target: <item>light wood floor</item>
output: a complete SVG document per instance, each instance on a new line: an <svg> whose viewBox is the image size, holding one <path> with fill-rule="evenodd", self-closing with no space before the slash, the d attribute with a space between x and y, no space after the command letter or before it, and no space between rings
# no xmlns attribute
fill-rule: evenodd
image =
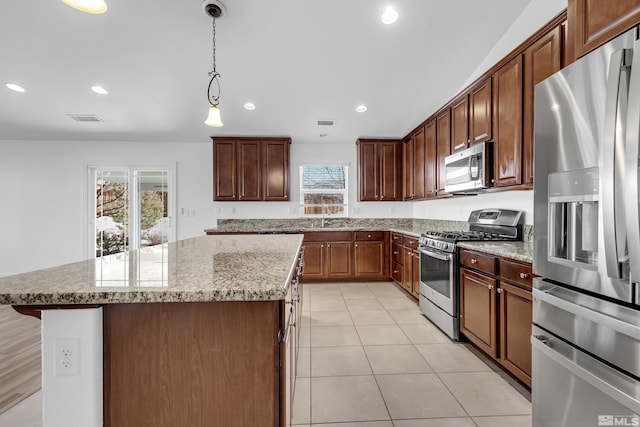
<svg viewBox="0 0 640 427"><path fill-rule="evenodd" d="M4 412L41 388L41 336L40 321L33 317L19 314L10 306L0 305L0 414Z"/></svg>

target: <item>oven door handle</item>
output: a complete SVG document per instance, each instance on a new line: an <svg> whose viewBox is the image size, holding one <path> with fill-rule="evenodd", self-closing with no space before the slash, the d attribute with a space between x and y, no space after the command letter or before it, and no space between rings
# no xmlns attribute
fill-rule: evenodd
<svg viewBox="0 0 640 427"><path fill-rule="evenodd" d="M444 261L450 261L452 257L452 255L451 254L447 254L445 255L430 251L419 248L419 252L427 256L435 258Z"/></svg>

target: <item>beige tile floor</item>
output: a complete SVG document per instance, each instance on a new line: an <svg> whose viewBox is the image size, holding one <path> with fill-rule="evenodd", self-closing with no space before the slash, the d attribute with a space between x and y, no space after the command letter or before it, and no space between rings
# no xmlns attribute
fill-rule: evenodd
<svg viewBox="0 0 640 427"><path fill-rule="evenodd" d="M420 313L417 303L391 282L377 283L305 284L303 292L303 313L293 423L300 426L349 427L531 427L531 404L527 392L500 372L468 344L452 342Z"/></svg>

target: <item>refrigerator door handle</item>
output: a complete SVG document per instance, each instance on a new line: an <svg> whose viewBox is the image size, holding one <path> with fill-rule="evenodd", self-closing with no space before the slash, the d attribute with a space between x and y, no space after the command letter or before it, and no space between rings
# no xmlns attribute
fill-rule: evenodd
<svg viewBox="0 0 640 427"><path fill-rule="evenodd" d="M626 88L620 91L620 85L627 82L623 80L623 70L626 50L614 51L610 58L610 64L606 86L605 115L602 150L602 170L600 175L601 183L600 191L602 215L602 226L604 234L604 256L607 275L612 278L621 278L620 258L618 254L618 243L621 224L616 224L616 190L618 190L616 183L616 166L620 167L621 165L616 165L616 146L625 141L618 141L618 133L619 109L620 103L626 103Z"/></svg>
<svg viewBox="0 0 640 427"><path fill-rule="evenodd" d="M640 50L640 41L635 41L629 88L629 99L627 117L626 142L626 171L625 188L629 198L626 204L626 221L628 236L628 243L629 259L635 261L640 260L640 211L639 207L640 197L638 181L639 177L638 170L640 166L639 158L640 154ZM631 276L631 282L640 282L640 262L630 262Z"/></svg>

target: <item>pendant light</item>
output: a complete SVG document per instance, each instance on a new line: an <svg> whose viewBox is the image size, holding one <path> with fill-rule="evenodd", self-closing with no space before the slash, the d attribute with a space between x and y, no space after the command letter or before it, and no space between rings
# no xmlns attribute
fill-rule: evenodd
<svg viewBox="0 0 640 427"><path fill-rule="evenodd" d="M213 26L212 25L213 66L212 71L207 74L211 77L207 91L207 98L210 104L208 116L205 122L206 125L214 127L222 127L223 123L221 119L221 113L219 107L218 107L220 95L220 86L219 79L220 75L216 69L216 19L221 18L226 12L223 4L216 0L205 0L203 3L203 9L206 14L212 18ZM217 90L212 95L212 87Z"/></svg>
<svg viewBox="0 0 640 427"><path fill-rule="evenodd" d="M61 0L67 5L76 9L87 13L96 14L101 14L107 11L107 6L104 0Z"/></svg>

